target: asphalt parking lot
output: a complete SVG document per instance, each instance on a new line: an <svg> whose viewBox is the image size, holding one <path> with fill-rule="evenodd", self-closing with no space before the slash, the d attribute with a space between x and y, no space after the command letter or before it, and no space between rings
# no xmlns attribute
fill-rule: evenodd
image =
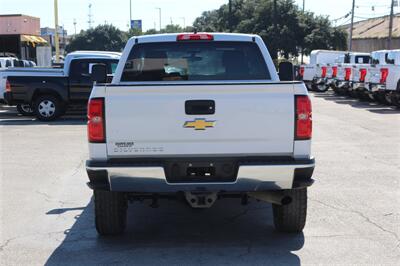
<svg viewBox="0 0 400 266"><path fill-rule="evenodd" d="M1 265L118 264L157 265L214 265L218 264L237 265L362 264L399 265L400 258L400 110L374 103L365 103L352 99L327 93L313 94L314 124L313 153L318 163L314 175L316 182L309 190L308 220L303 235L287 235L276 233L273 228L271 205L251 200L249 205L243 207L237 199L221 199L210 210L193 210L180 202L164 200L157 209L150 208L148 202L130 204L128 229L124 236L111 238L97 237L94 225L92 194L86 185L87 179L84 167L87 152L85 116L77 114L68 115L57 122L41 123L30 118L18 116L14 108L0 106L1 188L0 208L1 212L0 261Z"/></svg>

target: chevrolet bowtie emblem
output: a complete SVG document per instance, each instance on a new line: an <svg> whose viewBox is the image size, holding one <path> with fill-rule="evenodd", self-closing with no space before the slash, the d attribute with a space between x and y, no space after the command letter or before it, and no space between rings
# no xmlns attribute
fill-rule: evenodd
<svg viewBox="0 0 400 266"><path fill-rule="evenodd" d="M214 127L216 122L214 121L208 121L205 119L196 119L193 121L186 121L184 125L184 128L193 128L196 130L205 130L206 128L210 128Z"/></svg>

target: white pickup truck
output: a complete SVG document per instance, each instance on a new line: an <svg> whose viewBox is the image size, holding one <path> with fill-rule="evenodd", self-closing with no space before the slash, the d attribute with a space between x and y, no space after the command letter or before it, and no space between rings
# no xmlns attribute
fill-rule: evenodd
<svg viewBox="0 0 400 266"><path fill-rule="evenodd" d="M371 52L370 57L370 64L357 64L354 70L354 74L351 79L352 86L352 90L362 99L370 99L375 100L386 103L386 99L384 91L372 91L371 89L370 82L376 80L376 78L380 79L380 69L376 66L381 65L386 65L386 60L389 50L379 50Z"/></svg>
<svg viewBox="0 0 400 266"><path fill-rule="evenodd" d="M375 67L380 71L370 78L369 82L370 86L372 92L382 92L385 94L387 102L400 107L400 49L388 51L385 62L385 64L380 64Z"/></svg>
<svg viewBox="0 0 400 266"><path fill-rule="evenodd" d="M310 55L310 60L309 64L303 65L300 66L300 72L301 80L303 80L309 90L313 90L323 92L329 89L329 87L327 84L327 80L328 76L332 77L333 72L332 65L338 62L338 58L348 53L344 51L320 50L313 50Z"/></svg>
<svg viewBox="0 0 400 266"><path fill-rule="evenodd" d="M86 163L89 185L94 191L95 221L97 232L102 235L122 234L126 224L128 201L151 199L154 207L160 197L174 197L184 199L193 208L208 208L218 199L225 197L241 198L243 203L250 197L273 203L274 223L278 231L291 232L301 232L306 222L307 198L307 187L313 183L312 175L315 163L311 153L312 116L311 103L303 82L293 81L293 65L287 63L280 66L278 75L263 40L258 35L214 33L184 33L133 37L128 41L111 84L106 84L106 69L101 65L93 65L92 77L96 82L88 102L88 125L89 159Z"/></svg>
<svg viewBox="0 0 400 266"><path fill-rule="evenodd" d="M337 70L336 83L333 88L336 93L341 94L346 94L352 91L353 83L356 79L359 83L358 69L358 65L368 64L370 61L370 54L366 53L352 52L348 52L344 57L344 63L337 64Z"/></svg>

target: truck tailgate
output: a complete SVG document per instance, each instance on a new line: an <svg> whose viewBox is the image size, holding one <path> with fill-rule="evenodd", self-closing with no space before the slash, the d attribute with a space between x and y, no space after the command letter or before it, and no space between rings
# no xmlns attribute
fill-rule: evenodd
<svg viewBox="0 0 400 266"><path fill-rule="evenodd" d="M106 88L105 108L106 126L107 152L109 157L124 157L198 155L236 156L245 155L289 155L293 153L294 135L294 90L292 84L253 84L249 83L241 84L202 84L192 85L179 83L178 85L118 86L110 86ZM205 100L206 105L215 102L215 114L201 114L206 110L201 101L195 100ZM200 106L190 106L192 114L186 114L188 111L184 104L189 101Z"/></svg>
<svg viewBox="0 0 400 266"><path fill-rule="evenodd" d="M368 77L368 82L375 84L379 84L380 83L381 75L380 68L379 68L375 66L370 66L368 69L367 73Z"/></svg>

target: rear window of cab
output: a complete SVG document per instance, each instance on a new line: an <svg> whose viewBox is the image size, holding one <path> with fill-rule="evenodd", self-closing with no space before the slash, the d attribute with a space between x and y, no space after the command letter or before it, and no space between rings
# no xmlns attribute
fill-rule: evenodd
<svg viewBox="0 0 400 266"><path fill-rule="evenodd" d="M184 42L172 42L144 43L135 45L129 55L122 74L121 81L204 81L227 80L267 80L271 79L266 63L257 44L253 42L204 41L186 41Z"/></svg>

